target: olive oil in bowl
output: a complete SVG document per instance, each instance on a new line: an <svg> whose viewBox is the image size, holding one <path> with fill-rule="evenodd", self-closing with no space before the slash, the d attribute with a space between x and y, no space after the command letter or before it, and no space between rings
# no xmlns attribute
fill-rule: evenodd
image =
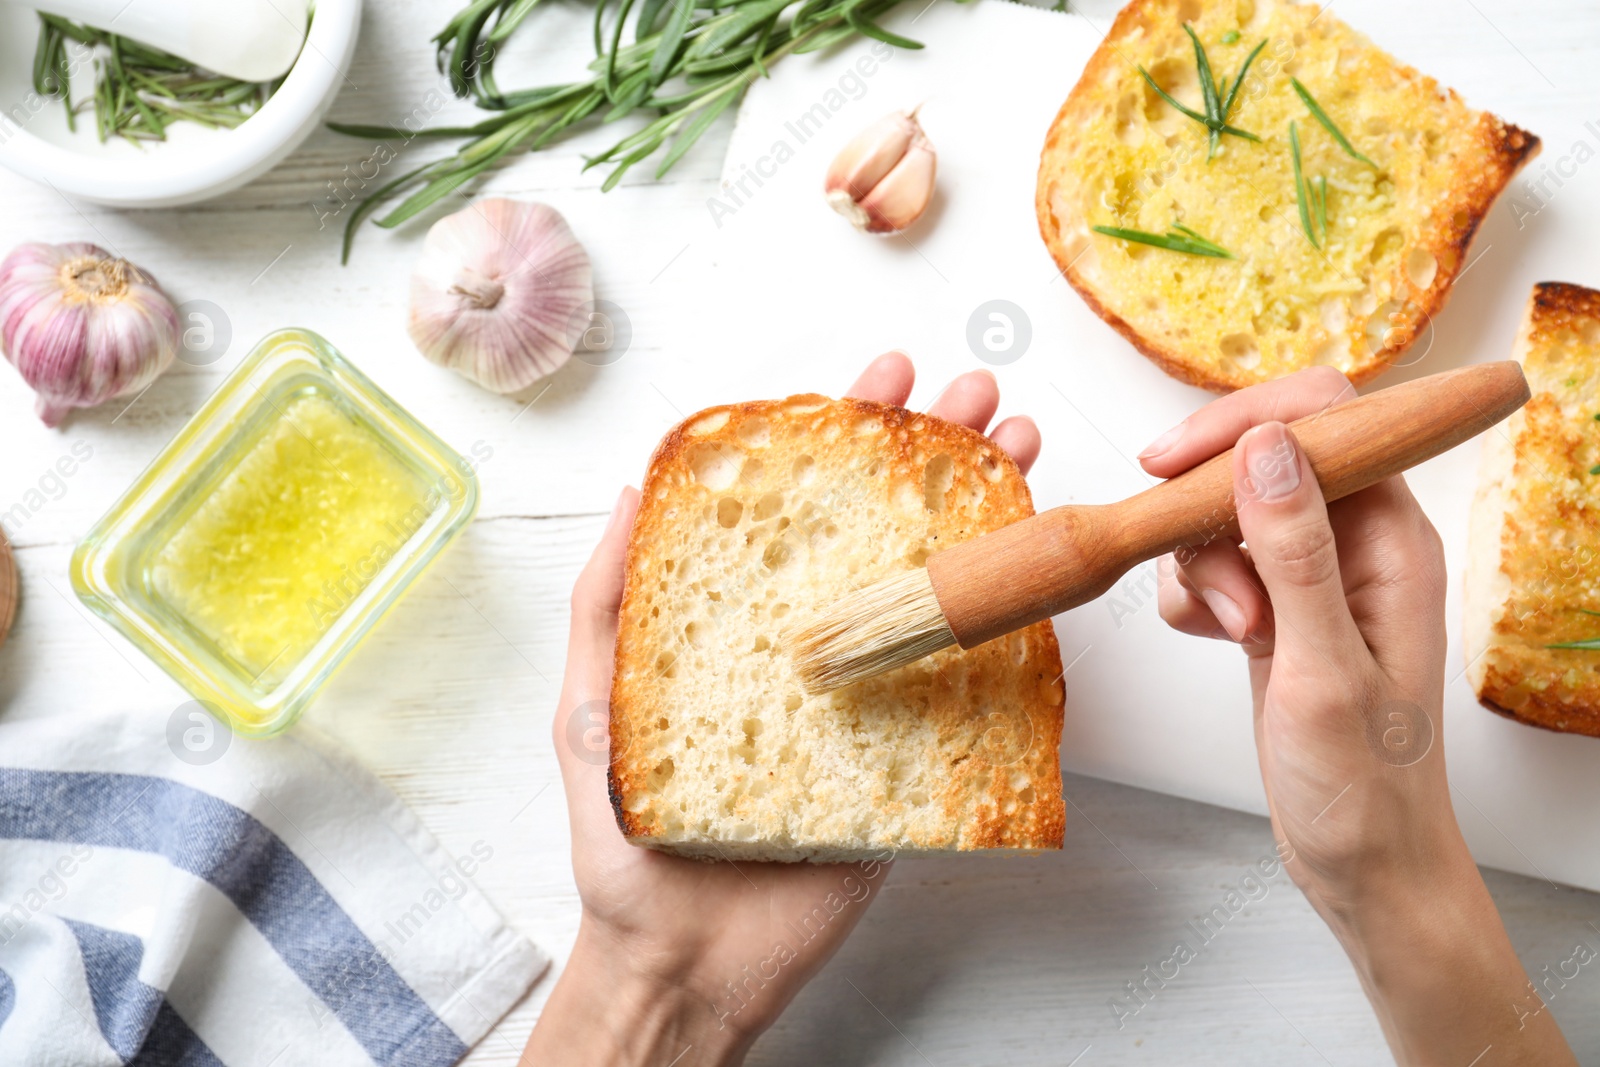
<svg viewBox="0 0 1600 1067"><path fill-rule="evenodd" d="M319 337L298 330L267 337L228 379L74 552L72 579L77 595L242 734L264 737L287 728L306 707L318 688L466 524L476 508L476 481L469 464L416 422Z"/></svg>

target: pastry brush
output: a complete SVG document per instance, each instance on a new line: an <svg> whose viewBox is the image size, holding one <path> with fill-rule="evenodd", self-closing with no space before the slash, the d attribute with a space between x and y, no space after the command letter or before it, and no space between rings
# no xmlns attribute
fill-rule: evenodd
<svg viewBox="0 0 1600 1067"><path fill-rule="evenodd" d="M892 670L954 645L969 649L1094 599L1139 563L1184 547L1197 547L1239 534L1230 450L1114 505L1060 506L929 556L924 567L869 585L841 599L793 635L791 646L801 682L810 693L827 692ZM1401 472L1470 439L1520 408L1531 395L1518 362L1505 361L1434 374L1329 407L1289 424L1327 499L1336 500Z"/></svg>

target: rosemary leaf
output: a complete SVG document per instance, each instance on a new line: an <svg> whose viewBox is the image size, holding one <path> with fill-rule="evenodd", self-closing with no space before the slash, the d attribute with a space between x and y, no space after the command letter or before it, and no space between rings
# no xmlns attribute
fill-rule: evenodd
<svg viewBox="0 0 1600 1067"><path fill-rule="evenodd" d="M1177 231L1190 237L1199 243L1207 245L1219 252L1225 251L1221 247L1210 241L1192 229L1181 224L1173 223L1171 229Z"/></svg>
<svg viewBox="0 0 1600 1067"><path fill-rule="evenodd" d="M1232 259L1231 253L1186 227L1174 224L1168 234L1160 235L1132 229L1103 226L1093 226L1094 232L1130 242L1148 245L1186 254L1206 257Z"/></svg>
<svg viewBox="0 0 1600 1067"><path fill-rule="evenodd" d="M740 97L735 87L731 87L722 97L704 108L681 131L655 172L659 181L670 169L694 144L720 115Z"/></svg>
<svg viewBox="0 0 1600 1067"><path fill-rule="evenodd" d="M794 54L803 54L824 50L857 35L857 31L846 22L828 28L808 30L805 36L794 49Z"/></svg>
<svg viewBox="0 0 1600 1067"><path fill-rule="evenodd" d="M616 165L602 184L601 191L608 192L616 186L631 167L656 151L666 142L666 132L659 132L646 140L630 153L616 161Z"/></svg>
<svg viewBox="0 0 1600 1067"><path fill-rule="evenodd" d="M1304 180L1301 149L1296 123L1291 119L1289 129L1295 187L1298 205L1299 216L1303 231L1313 246L1320 249L1321 245L1313 227L1311 211L1308 202L1307 184Z"/></svg>
<svg viewBox="0 0 1600 1067"><path fill-rule="evenodd" d="M629 75L619 84L613 98L615 102L602 119L602 123L610 123L633 112L649 97L651 90L648 70L642 68Z"/></svg>
<svg viewBox="0 0 1600 1067"><path fill-rule="evenodd" d="M770 79L770 73L762 60L762 55L768 46L772 31L778 22L775 16L764 25L752 51L751 62L761 77Z"/></svg>
<svg viewBox="0 0 1600 1067"><path fill-rule="evenodd" d="M509 38L541 0L515 0L509 7L504 9L498 18L494 29L487 38L489 44L497 46Z"/></svg>
<svg viewBox="0 0 1600 1067"><path fill-rule="evenodd" d="M666 0L643 0L635 28L635 41L640 40L654 32L661 13L665 6Z"/></svg>
<svg viewBox="0 0 1600 1067"><path fill-rule="evenodd" d="M466 167L442 171L419 190L407 199L393 212L376 223L383 228L392 228L413 217L488 169L495 160L489 159Z"/></svg>
<svg viewBox="0 0 1600 1067"><path fill-rule="evenodd" d="M1209 120L1206 116L1191 109L1182 104L1160 87L1149 73L1143 66L1138 66L1138 71L1144 79L1159 96L1181 113L1188 117L1209 127Z"/></svg>
<svg viewBox="0 0 1600 1067"><path fill-rule="evenodd" d="M1380 170L1369 158L1357 151L1348 139L1333 122L1298 79L1291 77L1291 83L1295 91L1310 112L1347 154L1375 170Z"/></svg>
<svg viewBox="0 0 1600 1067"><path fill-rule="evenodd" d="M919 50L923 48L923 44L884 29L862 15L857 6L847 6L846 11L846 18L848 25L862 35L902 49Z"/></svg>
<svg viewBox="0 0 1600 1067"><path fill-rule="evenodd" d="M1600 650L1600 637L1580 641L1545 644L1545 649L1586 650Z"/></svg>
<svg viewBox="0 0 1600 1067"><path fill-rule="evenodd" d="M741 5L732 12L712 20L707 30L696 38L689 51L690 56L706 56L721 52L731 45L746 38L761 27L764 23L778 16L794 0L753 0Z"/></svg>
<svg viewBox="0 0 1600 1067"><path fill-rule="evenodd" d="M694 0L669 0L670 13L665 27L654 49L649 68L651 85L660 85L666 78L677 58L683 39L692 21L695 9Z"/></svg>
<svg viewBox="0 0 1600 1067"><path fill-rule="evenodd" d="M1208 161L1213 157L1220 141L1219 127L1225 122L1215 78L1206 53L1197 35L1186 21L1182 27L1192 41L1208 129Z"/></svg>
<svg viewBox="0 0 1600 1067"><path fill-rule="evenodd" d="M1246 74L1256 58L1268 43L1268 39L1264 38L1249 54L1240 69L1222 105L1222 115L1225 120L1230 116Z"/></svg>
<svg viewBox="0 0 1600 1067"><path fill-rule="evenodd" d="M620 0L620 5L615 24L605 72L605 89L607 97L614 101L621 99L617 87L616 72L617 61L621 46L621 39L628 14L632 7L634 0Z"/></svg>
<svg viewBox="0 0 1600 1067"><path fill-rule="evenodd" d="M64 44L59 35L47 20L40 19L39 35L35 50L32 73L32 86L41 97L61 95L62 87L56 79L57 66L56 53Z"/></svg>

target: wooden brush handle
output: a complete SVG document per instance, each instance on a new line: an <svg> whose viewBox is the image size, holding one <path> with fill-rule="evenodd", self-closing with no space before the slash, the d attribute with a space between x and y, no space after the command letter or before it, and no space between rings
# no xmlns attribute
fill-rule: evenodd
<svg viewBox="0 0 1600 1067"><path fill-rule="evenodd" d="M1196 547L1239 533L1230 450L1122 502L1109 505L1059 507L929 557L927 568L939 604L961 648L970 648L1093 599L1138 563L1186 546ZM1530 394L1518 363L1507 361L1468 367L1422 378L1324 409L1290 424L1328 501L1335 500L1402 472L1475 436L1523 406Z"/></svg>

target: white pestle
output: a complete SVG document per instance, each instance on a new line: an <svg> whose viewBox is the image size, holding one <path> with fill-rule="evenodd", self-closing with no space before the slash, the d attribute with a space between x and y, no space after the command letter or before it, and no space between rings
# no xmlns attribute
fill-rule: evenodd
<svg viewBox="0 0 1600 1067"><path fill-rule="evenodd" d="M302 47L308 27L310 0L0 0L62 17L129 38L178 57L217 74L246 81L263 82L278 79L292 67Z"/></svg>

